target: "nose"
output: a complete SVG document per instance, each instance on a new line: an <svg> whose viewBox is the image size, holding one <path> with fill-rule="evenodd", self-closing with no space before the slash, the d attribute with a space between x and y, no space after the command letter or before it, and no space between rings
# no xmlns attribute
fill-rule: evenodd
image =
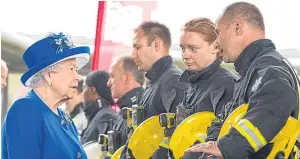
<svg viewBox="0 0 300 159"><path fill-rule="evenodd" d="M188 49L186 49L182 51L182 55L183 59L186 59L190 57L190 51L189 53Z"/></svg>
<svg viewBox="0 0 300 159"><path fill-rule="evenodd" d="M83 76L82 76L78 74L78 78L79 82L80 80L84 80Z"/></svg>
<svg viewBox="0 0 300 159"><path fill-rule="evenodd" d="M78 74L77 70L75 73L75 77L73 78L77 81L79 81L83 78Z"/></svg>
<svg viewBox="0 0 300 159"><path fill-rule="evenodd" d="M132 53L132 58L137 58L137 50L135 48Z"/></svg>

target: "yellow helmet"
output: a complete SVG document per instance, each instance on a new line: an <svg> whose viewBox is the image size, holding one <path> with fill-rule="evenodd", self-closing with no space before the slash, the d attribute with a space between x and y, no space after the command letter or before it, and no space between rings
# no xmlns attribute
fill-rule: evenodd
<svg viewBox="0 0 300 159"><path fill-rule="evenodd" d="M119 159L122 152L124 148L124 145L118 149L112 156L111 159Z"/></svg>
<svg viewBox="0 0 300 159"><path fill-rule="evenodd" d="M281 130L272 140L270 143L274 143L271 151L267 158L268 159L274 159L278 153L279 153L284 156L284 159L288 159L288 158L295 146L295 143L297 139L300 132L300 121L292 117L289 117L287 122L286 124ZM220 138L227 134L229 132L230 128L234 127L239 123L246 113L248 109L248 104L243 104L233 111L224 122L219 135L218 138Z"/></svg>
<svg viewBox="0 0 300 159"><path fill-rule="evenodd" d="M213 112L199 112L190 116L181 122L176 129L173 134L170 140L169 145L170 149L172 152L175 159L179 159L179 158L183 157L184 153L185 150L194 144L197 140L201 142L205 142L206 136L206 132L208 127L211 126L211 123L214 118L216 118Z"/></svg>
<svg viewBox="0 0 300 159"><path fill-rule="evenodd" d="M159 116L154 116L150 118L149 118L140 124L134 132L129 140L128 144L128 148L131 152L134 157L138 159L149 159L159 147L159 146L161 142L164 138L164 128L160 126L159 120Z"/></svg>

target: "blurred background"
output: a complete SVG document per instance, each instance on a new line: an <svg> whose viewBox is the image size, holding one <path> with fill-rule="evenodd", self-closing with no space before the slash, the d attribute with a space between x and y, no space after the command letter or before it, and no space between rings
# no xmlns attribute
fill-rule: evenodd
<svg viewBox="0 0 300 159"><path fill-rule="evenodd" d="M1 115L1 123L10 105L18 98L26 93L29 89L21 85L20 78L26 69L22 60L22 55L26 48L36 41L42 38L49 32L63 32L71 36L73 41L76 46L85 45L90 46L93 56L87 66L80 70L80 74L84 76L88 74L91 70L98 69L107 70L113 57L117 55L126 54L131 54L132 49L131 45L132 43L133 29L144 20L156 20L165 24L170 28L172 36L173 43L171 47L171 55L174 59L176 64L182 69L185 69L181 59L181 53L179 45L179 39L182 25L191 18L200 17L207 17L215 21L226 6L236 1L232 0L199 0L195 1L183 0L177 0L143 1L101 2L93 0L85 1L56 0L48 1L17 1L11 0L9 1L2 1L1 8L1 59L6 62L9 70L7 82L7 87L1 89L2 100ZM300 0L245 0L258 6L262 12L265 22L267 38L272 39L279 51L284 56L289 59L296 69L300 72L300 21L299 17L300 13ZM227 68L234 71L232 64L222 64Z"/></svg>

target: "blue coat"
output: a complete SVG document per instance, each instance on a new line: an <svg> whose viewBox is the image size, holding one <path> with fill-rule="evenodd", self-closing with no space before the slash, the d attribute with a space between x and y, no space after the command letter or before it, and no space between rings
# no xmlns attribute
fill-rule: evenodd
<svg viewBox="0 0 300 159"><path fill-rule="evenodd" d="M78 139L77 131L72 120L65 115L59 108L58 111L58 115L51 111L49 107L39 98L32 89L26 96L15 101L8 113L3 124L2 131L2 159L74 159L87 159L86 155Z"/></svg>

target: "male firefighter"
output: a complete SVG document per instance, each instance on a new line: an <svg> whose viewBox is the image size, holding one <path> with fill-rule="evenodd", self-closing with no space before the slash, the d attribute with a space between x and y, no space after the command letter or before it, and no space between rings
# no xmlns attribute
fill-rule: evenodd
<svg viewBox="0 0 300 159"><path fill-rule="evenodd" d="M135 36L133 40L133 49L132 57L138 67L138 69L146 73L145 76L149 81L146 89L142 97L142 101L141 105L144 106L145 120L153 116L158 115L164 113L176 113L176 108L182 100L184 93L187 89L188 85L180 82L178 80L182 72L180 69L173 64L173 61L169 53L172 41L171 40L171 35L169 29L164 25L160 23L151 21L146 21L139 25L135 30ZM156 151L152 158L157 159L155 158L161 159L168 158L168 148L166 143L165 145L161 145L160 149Z"/></svg>
<svg viewBox="0 0 300 159"><path fill-rule="evenodd" d="M287 122L287 119L291 116L297 119L299 114L298 95L298 80L294 70L276 49L274 43L265 37L265 27L263 17L260 11L255 5L244 2L237 2L228 6L217 22L217 30L219 33L219 40L221 49L223 49L223 60L228 63L233 62L236 70L240 74L240 79L236 81L233 98L225 107L222 120L226 119L233 110L245 103L249 105L246 114L238 124L230 129L229 133L217 140L216 137L209 137L212 141L203 144L199 144L190 148L185 152L203 152L220 158L231 159L249 158L250 159L265 159L272 148L272 144L268 144L278 133L284 126ZM219 123L215 123L215 126L222 125Z"/></svg>
<svg viewBox="0 0 300 159"><path fill-rule="evenodd" d="M117 104L120 109L126 108L132 108L132 105L137 104L139 98L140 100L144 90L143 85L145 80L143 72L138 70L138 69L132 58L129 56L121 56L114 59L109 72L110 77L107 84L111 91L113 98L117 98ZM113 128L114 133L116 133L115 137L116 139L114 145L114 151L125 144L128 138L128 132L129 132L126 119L123 118L123 114L119 114L116 123ZM120 112L127 113L122 111Z"/></svg>

